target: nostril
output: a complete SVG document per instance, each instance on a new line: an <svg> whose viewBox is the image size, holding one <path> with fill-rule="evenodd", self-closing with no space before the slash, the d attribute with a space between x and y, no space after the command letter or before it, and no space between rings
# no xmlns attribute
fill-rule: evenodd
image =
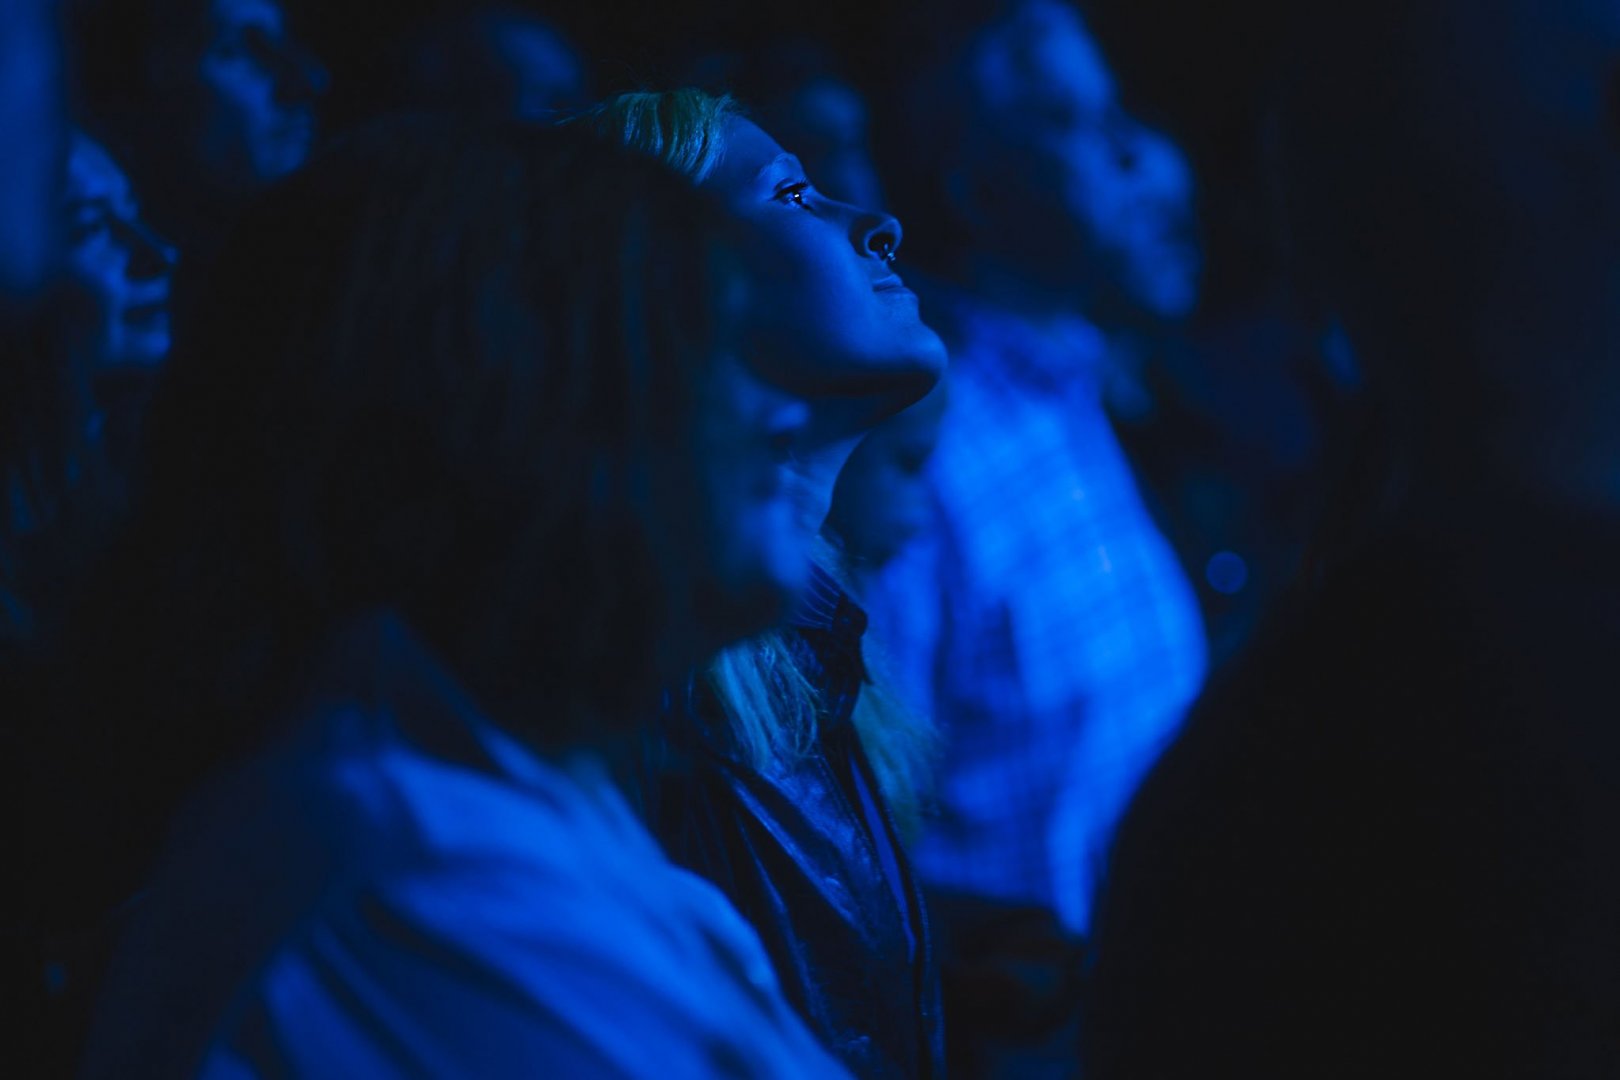
<svg viewBox="0 0 1620 1080"><path fill-rule="evenodd" d="M903 233L898 221L890 215L868 215L859 244L863 253L886 262L892 262L896 257L901 245Z"/></svg>

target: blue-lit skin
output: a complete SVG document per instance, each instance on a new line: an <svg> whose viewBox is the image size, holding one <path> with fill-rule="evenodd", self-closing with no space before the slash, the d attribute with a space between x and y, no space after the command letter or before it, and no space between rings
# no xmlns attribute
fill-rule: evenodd
<svg viewBox="0 0 1620 1080"><path fill-rule="evenodd" d="M57 219L51 212L60 184L60 163L66 140L59 51L50 16L51 5L42 0L9 0L0 7L0 144L6 149L0 159L0 314L44 284L58 251L59 232L51 227Z"/></svg>
<svg viewBox="0 0 1620 1080"><path fill-rule="evenodd" d="M67 222L66 280L77 305L74 328L91 372L123 368L150 368L162 363L170 348L169 301L170 281L175 264L175 251L144 224L129 181L104 148L81 133L75 133L69 155L64 206Z"/></svg>
<svg viewBox="0 0 1620 1080"><path fill-rule="evenodd" d="M875 571L888 563L934 522L925 468L938 442L940 424L948 405L947 382L943 381L926 398L880 425L860 443L839 476L828 526L842 542L845 555L859 567Z"/></svg>
<svg viewBox="0 0 1620 1080"><path fill-rule="evenodd" d="M679 653L669 659L667 675L677 677L706 652L779 620L807 583L810 559L809 541L800 523L791 472L786 467L790 447L803 437L811 412L803 400L766 383L735 356L716 360L698 398L693 444L699 488L695 499L680 498L666 510L673 522L700 515L702 533L689 543L692 550L669 552L676 558L666 572L677 579L697 575L692 587L698 633L678 632Z"/></svg>
<svg viewBox="0 0 1620 1080"><path fill-rule="evenodd" d="M1101 324L1184 318L1196 303L1201 262L1193 223L1191 170L1175 145L1125 112L1105 61L1077 15L1063 4L1037 0L980 42L970 72L977 84L978 114L963 121L970 125L951 190L961 219L970 226L984 292L1005 292L1009 307L1079 309Z"/></svg>
<svg viewBox="0 0 1620 1080"><path fill-rule="evenodd" d="M226 190L251 191L292 171L307 159L316 138L315 102L326 85L326 74L289 36L281 8L272 0L211 0L206 23L207 44L196 65L194 90L179 89L182 94L196 94L190 104L196 124L193 154L213 185Z"/></svg>
<svg viewBox="0 0 1620 1080"><path fill-rule="evenodd" d="M809 424L792 447L794 491L806 540L825 522L837 474L861 437L876 423L921 398L937 383L946 363L943 343L919 318L917 300L884 256L900 249L901 225L891 216L829 199L814 188L799 162L753 122L734 117L728 122L724 155L702 186L715 192L741 222L739 244L749 276L742 317L747 358L766 379L811 403Z"/></svg>
<svg viewBox="0 0 1620 1080"><path fill-rule="evenodd" d="M584 70L572 47L550 26L541 19L502 14L491 18L483 30L488 51L509 93L511 115L530 121L545 120L561 110L577 107L586 100Z"/></svg>

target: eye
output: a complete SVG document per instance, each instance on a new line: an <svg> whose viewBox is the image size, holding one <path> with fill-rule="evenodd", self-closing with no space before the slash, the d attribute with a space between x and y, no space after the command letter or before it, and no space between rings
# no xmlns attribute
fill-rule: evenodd
<svg viewBox="0 0 1620 1080"><path fill-rule="evenodd" d="M810 191L811 186L807 180L787 184L778 189L775 196L777 200L801 206L807 206L806 194Z"/></svg>
<svg viewBox="0 0 1620 1080"><path fill-rule="evenodd" d="M110 230L110 222L107 216L103 214L75 218L71 223L70 232L71 242L76 245L85 243L106 235Z"/></svg>

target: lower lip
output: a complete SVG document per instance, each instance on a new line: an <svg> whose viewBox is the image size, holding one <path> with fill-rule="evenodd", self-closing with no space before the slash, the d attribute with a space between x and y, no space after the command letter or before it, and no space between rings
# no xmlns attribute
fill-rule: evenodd
<svg viewBox="0 0 1620 1080"><path fill-rule="evenodd" d="M915 294L908 288L902 284L896 284L887 285L874 287L874 291L882 295L889 295L899 297L904 297L915 299Z"/></svg>

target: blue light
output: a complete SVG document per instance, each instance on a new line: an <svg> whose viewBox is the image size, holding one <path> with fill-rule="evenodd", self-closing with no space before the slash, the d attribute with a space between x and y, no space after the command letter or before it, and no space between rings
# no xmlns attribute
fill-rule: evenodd
<svg viewBox="0 0 1620 1080"><path fill-rule="evenodd" d="M1243 558L1231 551L1221 551L1212 556L1206 565L1205 576L1208 583L1215 591L1225 595L1235 595L1245 587L1249 574L1247 564Z"/></svg>

